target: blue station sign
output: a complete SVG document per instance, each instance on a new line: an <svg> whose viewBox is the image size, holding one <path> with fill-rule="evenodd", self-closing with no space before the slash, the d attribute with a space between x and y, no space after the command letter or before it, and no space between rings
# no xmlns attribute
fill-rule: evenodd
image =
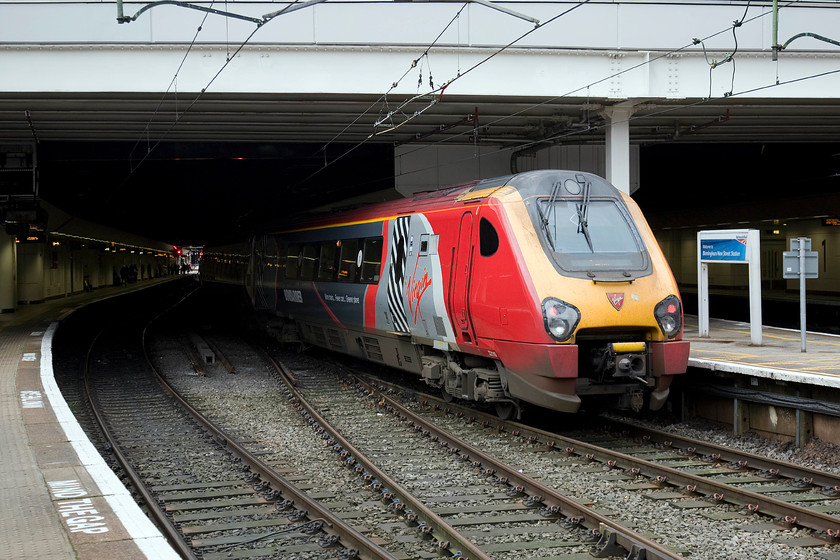
<svg viewBox="0 0 840 560"><path fill-rule="evenodd" d="M747 239L745 235L743 238L738 237L730 239L701 239L700 245L701 251L700 257L702 261L727 262L747 262Z"/></svg>

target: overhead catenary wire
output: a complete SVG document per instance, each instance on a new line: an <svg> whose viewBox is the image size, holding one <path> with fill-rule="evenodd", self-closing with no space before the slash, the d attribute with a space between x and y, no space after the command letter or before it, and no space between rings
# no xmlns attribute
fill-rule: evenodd
<svg viewBox="0 0 840 560"><path fill-rule="evenodd" d="M138 16L151 7L164 4L170 4L197 9L205 12L205 16L184 57L175 76L161 99L143 133L148 137L151 121L157 113L167 94L177 80L177 75L193 46L207 16L212 13L225 16L226 20L231 17L235 17L256 23L257 27L240 45L232 56L229 51L229 44L225 64L200 92L200 93L180 115L176 114L175 124L180 121L181 117L193 107L199 98L209 87L227 65L250 41L258 29L278 16L326 1L327 0L296 0L282 8L264 15L260 19L252 18L229 12L218 11L212 8L213 0L210 7L198 7L189 3L172 0L161 0L147 5L131 17L118 17L119 23L125 23L136 20ZM490 3L482 0L466 0L466 2L426 51L425 55L432 46L436 43L446 30L459 16L468 3L474 1L486 6ZM173 129L172 125L154 145L149 145L146 155L141 159L138 165L143 163L151 152L169 133ZM504 12L539 24L538 20L502 8L491 6ZM142 140L143 136L138 139L131 151L132 153ZM131 167L129 175L133 173L135 168ZM395 82L391 89L395 88L399 82ZM118 11L121 15L121 2Z"/></svg>
<svg viewBox="0 0 840 560"><path fill-rule="evenodd" d="M486 123L484 126L492 126L512 117L518 116L531 110L568 97L585 89L587 93L587 116L591 88L602 83L639 69L663 59L686 50L702 42L707 41L731 30L731 26L708 35L701 39L694 38L691 42L669 51L663 52L656 56L632 66L618 71L591 82L583 86L568 91L562 94L542 101L520 110ZM511 149L521 149L548 142L558 137L553 136L546 138L518 145ZM765 12L748 19L742 18L741 23L750 23L770 14ZM452 135L448 138L435 143L443 143L451 141L472 132L464 132ZM586 130L578 131L573 131L573 136L597 129L605 128L603 126L593 127L589 125ZM416 151L426 149L425 145L402 155L407 155ZM791 5L799 0L792 0L787 5ZM680 107L689 107L694 105L690 104Z"/></svg>
<svg viewBox="0 0 840 560"><path fill-rule="evenodd" d="M196 41L199 34L202 30L209 13L206 11L204 16L184 54L178 67L175 72L171 81L166 90L160 99L144 129L143 133L148 139L148 134L153 120L158 113L165 100L167 95L177 82L177 79ZM131 165L133 152L139 145L143 138L142 134L129 152L129 162L131 167L130 172L133 172L134 168ZM177 116L177 92L176 94L176 118ZM214 2L211 2L211 8ZM147 154L149 149L147 147Z"/></svg>
<svg viewBox="0 0 840 560"><path fill-rule="evenodd" d="M716 101L733 98L764 90L833 75L840 74L840 69L836 69L780 82L778 81L746 90L732 93L728 96L702 99L695 102L680 106L663 108L659 111L648 113L642 117L632 116L626 119L604 124L592 125L588 130L578 130L566 131L547 138L497 149L493 154L478 154L448 161L450 165L475 160L479 160L490 155L495 155L501 152L512 152L550 142L560 141L595 130L606 130L615 124L622 124L640 118L649 118L653 116L660 116L672 112L691 107L698 107ZM424 167L416 168L406 173L396 173L396 177L410 175L436 169L436 164ZM374 184L395 175L389 175L371 179L361 184ZM348 155L365 143L361 141L339 157ZM436 145L449 140L443 140L433 143Z"/></svg>
<svg viewBox="0 0 840 560"><path fill-rule="evenodd" d="M449 85L477 68L537 30L555 21L561 17L590 2L592 0L583 0L577 4L554 16L545 22L536 24L534 28L521 35L463 72L459 70L456 76L430 92L415 95L402 103L396 109L389 111L387 115L376 122L383 122L402 110L408 104L419 98L437 94L437 99L433 99L426 107L417 111L410 117L385 131L371 133L369 136L329 162L325 161L325 165L294 185L299 186L316 176L329 166L338 162L374 137L384 132L390 132L402 126L437 103ZM443 33L443 30L435 40L432 46L439 40ZM396 87L399 81L393 83L389 92ZM354 119L353 123L357 122L366 112ZM416 65L418 58L413 61L411 68ZM410 69L399 79L401 80L409 73ZM451 25L455 18L446 26ZM334 137L328 144L334 142ZM431 46L426 50L428 54ZM372 105L378 105L378 101ZM374 123L374 128L378 125ZM346 131L350 124L344 130Z"/></svg>
<svg viewBox="0 0 840 560"><path fill-rule="evenodd" d="M422 97L430 96L435 96L430 103L430 106L440 101L445 91L451 84L460 79L519 42L536 31L550 24L584 5L589 3L592 0L581 0L580 2L547 20L546 22L538 24L534 27L495 51L466 70L458 73L455 77L451 78L440 86L422 94L416 95L406 100L398 107L396 111L400 110L407 105L416 100ZM417 113L408 119L417 117ZM370 136L377 135L375 133Z"/></svg>
<svg viewBox="0 0 840 560"><path fill-rule="evenodd" d="M701 44L706 62L710 66L709 75L709 97L711 97L712 87L712 74L715 69L721 65L727 63L733 63L729 95L734 90L735 70L735 56L738 50L738 44L737 31L743 24L749 9L751 0L748 0L744 13L740 20L735 20L731 28L735 45L732 53L728 54L720 61L709 61L704 41L696 39L694 41Z"/></svg>
<svg viewBox="0 0 840 560"><path fill-rule="evenodd" d="M408 104L421 97L432 94L437 94L437 98L433 100L435 103L439 102L446 88L458 79L488 61L501 52L520 41L531 33L558 19L558 18L590 1L586 0L555 16L544 23L538 25L533 29L496 51L470 68L463 72L459 71L457 76L453 78L429 92L422 95L414 96L405 101L395 110L390 113L395 114L403 109ZM235 58L236 54L242 50L250 41L256 32L261 26L258 26L239 47L234 55L229 57L219 70L184 111L180 113L172 125L154 145L149 147L146 155L139 163L145 160L151 152L169 133L178 123L181 119L198 101L201 96L210 86L227 66L229 62ZM588 88L594 85L645 65L650 64L664 57L685 49L696 43L693 43L668 52L653 58L631 68L623 70L601 79L593 82L584 87ZM331 161L327 161L325 152L325 166L302 181L303 182L307 181L327 167L351 153L371 138L369 137L363 140ZM342 134L380 102L388 94L386 93L376 102L361 114L349 125L324 145L323 150L338 139ZM563 97L567 97L583 88L577 88L577 89L538 104L531 106L536 107L554 101ZM407 117L408 118L398 125L401 126L428 109L431 104ZM725 29L710 35L705 39L708 39L731 30L734 32L734 27L730 26ZM292 6L291 4L283 9L267 16L275 17L288 10ZM507 118L520 114L529 109L524 109L511 114L510 116L499 119L494 122L499 122ZM746 21L751 21L768 14L764 13L754 17ZM399 79L401 80L412 70L410 69ZM433 46L439 39L443 32L441 33L432 45ZM746 16L747 10L745 10L745 15L740 22L745 23L744 17ZM392 131L400 127L396 126L388 130ZM430 46L424 54L427 54L431 48ZM392 87L389 92L395 87L399 80ZM787 4L789 5L795 3L795 0ZM458 16L460 10L453 20L454 21ZM736 52L737 50L737 36L736 38ZM304 4L311 4L311 2L307 2ZM545 139L540 142L547 141Z"/></svg>
<svg viewBox="0 0 840 560"><path fill-rule="evenodd" d="M430 51L454 22L458 21L461 14L468 4L466 1L464 4L440 32L435 39L424 51L420 56L413 60L401 77L391 83L390 88L375 101L364 111L357 116L354 120L345 127L323 146L318 151L323 152L326 159L326 150L334 141L362 118L375 107L384 101L387 107L387 97L390 92L397 88L400 83L417 65L419 60L428 55Z"/></svg>
<svg viewBox="0 0 840 560"><path fill-rule="evenodd" d="M227 58L220 68L209 81L206 86L201 89L199 93L180 114L178 114L170 125L157 140L154 144L150 145L143 157L138 161L137 166L133 167L129 173L117 187L112 192L109 197L114 195L118 189L125 185L136 169L148 159L153 151L162 143L164 138L175 128L184 116L189 112L191 108L197 104L201 97L212 84L260 28L256 27L243 43L234 51L233 55Z"/></svg>
<svg viewBox="0 0 840 560"><path fill-rule="evenodd" d="M760 13L748 19L746 17L749 7L749 1L741 20L736 20L733 24L708 35L700 39L694 38L689 42L677 48L667 51L633 66L616 72L560 95L541 102L486 124L483 126L491 126L506 119L519 115L527 111L572 95L576 92L593 87L604 82L654 63L662 59L686 50L700 43L711 39L740 27L745 23L750 23L767 16L770 12ZM517 43L535 31L556 20L582 4L578 4L573 7L558 14L520 36L463 72L459 72L457 76L438 87L424 93L411 96L389 113L395 114L416 100L437 94L427 106L420 111L426 111L433 105L439 102L444 92L450 84ZM339 161L376 136L397 130L393 128L373 133L329 162L325 162L325 166L315 171L295 185L297 187L321 173L329 166ZM402 122L400 126L420 115L415 113ZM453 135L450 139L471 133L471 131ZM799 0L790 0L785 6L794 5ZM356 123L364 113L352 121ZM548 140L542 139L535 144L543 143ZM438 144L450 140L441 140L433 144ZM417 150L427 149L427 146L417 148ZM520 145L515 148L520 150L524 145ZM335 136L329 143L335 142ZM532 145L528 142L525 146Z"/></svg>
<svg viewBox="0 0 840 560"><path fill-rule="evenodd" d="M176 118L172 124L161 136L154 145L149 144L146 153L138 162L138 166L145 162L151 153L163 140L180 121L183 116L197 103L200 98L241 50L247 45L256 33L265 24L281 15L325 1L326 0L295 0L279 10L263 15L261 19L245 18L258 24L231 56L229 43L227 47L226 59L221 67L180 115L176 110ZM131 163L131 155L143 139L144 134L148 139L151 124L160 109L168 93L177 82L177 78L196 42L198 35L202 30L208 16L217 12L211 8L215 1L213 0L208 8L201 8L205 15L197 29L166 91L161 98L145 128L129 153L129 159ZM130 167L129 174L117 188L125 184L136 169L135 165ZM153 4L150 4L131 18L123 18L127 21L135 18ZM223 12L226 18L235 16L235 14ZM171 2L180 5L184 3L179 2ZM158 4L168 2L158 2Z"/></svg>
<svg viewBox="0 0 840 560"><path fill-rule="evenodd" d="M840 74L840 69L836 69L779 82L777 81L750 89L732 93L731 95L702 99L692 103L675 107L666 107L658 111L651 112L641 117L632 116L626 119L604 124L593 125L587 130L573 130L559 133L548 138L520 144L513 146L499 148L492 154L479 154L449 161L450 164L480 159L489 155L495 155L501 152L512 152L550 142L556 142L595 130L606 130L615 124L623 124L639 118L649 118L653 116L660 116L689 107L698 107L709 103L751 94L760 91L825 77ZM436 169L435 165L413 169L410 173L397 173L396 176L404 176ZM386 177L371 179L368 183L375 183ZM446 142L443 140L436 143Z"/></svg>
<svg viewBox="0 0 840 560"><path fill-rule="evenodd" d="M590 1L591 0L584 0L584 1L556 15L545 22L536 25L535 27L496 51L467 70L463 72L459 71L456 77L437 88L433 88L432 92L416 96L405 101L397 108L388 112L385 118L379 120L379 122L389 119L395 114L401 112L406 105L412 102L418 97L437 93L440 97L447 87L456 80L483 64L501 52L510 47L537 30L565 15L571 11ZM459 16L468 3L467 1L438 35L434 41L429 45L421 56L414 60L410 68L405 72L401 78L394 82L389 90L376 102L358 117L341 132L320 149L325 152L326 148L332 143L351 126L357 122L361 118L373 107L386 98L388 92L392 91L399 83L417 64L423 57L427 57L431 49L439 40L445 32ZM196 40L198 33L197 32L192 41L189 48L182 61L167 91L168 92L176 82L177 76ZM262 18L266 21L291 10L292 6L300 0L298 0L280 10L266 15ZM430 106L438 101L433 99L433 103L409 116L400 124L403 124L415 118L430 108ZM228 54L226 62L219 71L201 91L202 95L226 66L233 57ZM158 141L147 149L147 155L139 162L142 163L147 158L149 153L156 147L169 132L172 128L171 126ZM179 122L181 117L197 102L198 98L197 96L190 105L180 114L176 116L175 123ZM250 40L254 34L253 32L239 47L236 52L238 53ZM159 103L152 118L156 115L165 97L166 93ZM400 126L393 126L383 132L393 131ZM132 149L132 153L140 141L139 139ZM144 133L148 136L148 132L149 122ZM595 84L600 83L603 79L592 83ZM713 37L718 34L712 34L707 39ZM307 5L312 3L311 1L303 3ZM326 153L325 156L325 163L330 164L326 160ZM210 14L205 14L205 21L207 16ZM202 29L200 25L198 32Z"/></svg>
<svg viewBox="0 0 840 560"><path fill-rule="evenodd" d="M593 125L588 130L575 130L567 131L542 139L513 146L501 148L494 153L510 151L511 152L547 143L555 143L595 130L606 130L615 125L627 123L640 118L649 118L653 116L660 116L690 107L699 107L712 102L751 94L756 92L819 78L840 74L840 69L836 69L779 82L779 81L718 97L701 99L695 102L674 107L666 107L658 111L648 113L643 116L631 116L626 119L619 120L609 123ZM408 173L397 174L397 176L409 175L435 169L434 165L418 168ZM470 156L448 162L452 164L484 157L489 154L479 154L475 156Z"/></svg>

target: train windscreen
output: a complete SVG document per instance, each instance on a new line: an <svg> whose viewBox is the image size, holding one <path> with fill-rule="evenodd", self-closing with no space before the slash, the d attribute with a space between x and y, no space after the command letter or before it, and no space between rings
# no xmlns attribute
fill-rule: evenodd
<svg viewBox="0 0 840 560"><path fill-rule="evenodd" d="M591 199L586 204L577 199L542 200L540 204L540 218L544 226L543 231L554 252L554 256L561 268L573 272L599 270L644 270L648 263L646 252L635 227L613 199Z"/></svg>

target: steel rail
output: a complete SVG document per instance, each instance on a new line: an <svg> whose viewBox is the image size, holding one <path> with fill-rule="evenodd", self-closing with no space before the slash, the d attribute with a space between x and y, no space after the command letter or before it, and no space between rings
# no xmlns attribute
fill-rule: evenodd
<svg viewBox="0 0 840 560"><path fill-rule="evenodd" d="M840 535L840 518L776 499L765 495L735 486L717 483L713 480L681 471L675 468L659 465L650 461L607 449L599 446L515 422L507 422L520 433L531 436L558 450L568 450L567 453L582 456L593 455L605 464L628 471L635 469L654 480L659 479L686 492L687 496L703 493L710 499L727 502L743 507L747 510L760 513L784 520L790 525L796 525L829 534ZM504 423L497 417L425 394L426 399L437 402L442 407L456 408L476 417L484 417L486 422L499 422L499 429L504 429ZM760 462L769 468L778 469L784 467L765 458ZM376 382L391 385L378 379ZM730 456L736 453L729 449ZM826 495L826 500L833 499Z"/></svg>
<svg viewBox="0 0 840 560"><path fill-rule="evenodd" d="M199 560L178 529L159 507L156 499L140 476L134 469L122 452L118 443L108 427L103 416L100 411L92 389L89 376L91 355L94 347L103 331L100 331L91 342L86 355L83 373L85 392L95 419L103 435L111 447L111 451L130 481L132 485L142 497L147 509L154 519L158 527L164 534L170 544L182 558L189 560Z"/></svg>
<svg viewBox="0 0 840 560"><path fill-rule="evenodd" d="M499 473L512 487L520 489L522 493L530 495L534 500L555 508L566 517L582 519L585 526L592 528L599 528L602 534L606 535L632 554L634 550L644 549L647 560L684 560L682 556L594 511L589 508L490 456L442 430L395 401L380 390L351 373L346 368L338 366L370 390L376 393L392 408L391 412L407 419L414 423L416 429L433 434L440 440L460 450L462 459L480 463L487 472Z"/></svg>
<svg viewBox="0 0 840 560"><path fill-rule="evenodd" d="M210 420L188 403L176 389L169 384L153 365L146 342L146 333L144 329L143 338L143 350L151 370L166 391L215 437L216 441L230 452L236 455L264 480L269 482L274 488L279 488L282 494L293 501L299 509L305 509L310 520L323 519L326 523L322 530L339 537L342 546L356 550L360 558L367 560L396 560L396 558L355 529L346 522L303 492L267 465L230 437Z"/></svg>
<svg viewBox="0 0 840 560"><path fill-rule="evenodd" d="M753 453L719 445L651 428L642 427L613 418L602 418L605 422L630 431L631 435L635 434L643 436L650 435L652 442L661 444L670 443L674 447L685 450L692 449L699 455L719 455L722 461L736 463L743 460L752 468L768 470L777 470L780 476L793 479L798 478L802 479L811 478L815 486L831 487L840 486L840 476L804 466L800 466L787 463L783 464Z"/></svg>
<svg viewBox="0 0 840 560"><path fill-rule="evenodd" d="M383 490L391 493L418 515L420 521L433 529L431 535L437 542L441 551L461 549L455 554L467 560L493 560L489 556L392 479L385 473L379 469L345 438L328 423L295 387L294 375L283 364L276 361L261 348L255 348L273 367L278 377L310 417L322 428L345 450L349 453L348 461L352 460L360 465L382 485Z"/></svg>

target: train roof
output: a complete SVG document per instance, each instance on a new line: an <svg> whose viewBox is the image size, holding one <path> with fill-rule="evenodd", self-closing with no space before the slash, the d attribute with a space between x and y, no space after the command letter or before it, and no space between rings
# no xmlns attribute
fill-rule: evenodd
<svg viewBox="0 0 840 560"><path fill-rule="evenodd" d="M269 229L273 233L280 233L384 220L413 213L451 208L487 198L504 185L518 189L523 198L551 194L555 187L564 189L563 196L580 195L584 183L589 183L593 196L606 195L615 196L617 190L602 178L592 174L578 171L560 170L538 170L473 181L429 191L418 192L410 197L389 201L364 205L305 216L297 221Z"/></svg>

